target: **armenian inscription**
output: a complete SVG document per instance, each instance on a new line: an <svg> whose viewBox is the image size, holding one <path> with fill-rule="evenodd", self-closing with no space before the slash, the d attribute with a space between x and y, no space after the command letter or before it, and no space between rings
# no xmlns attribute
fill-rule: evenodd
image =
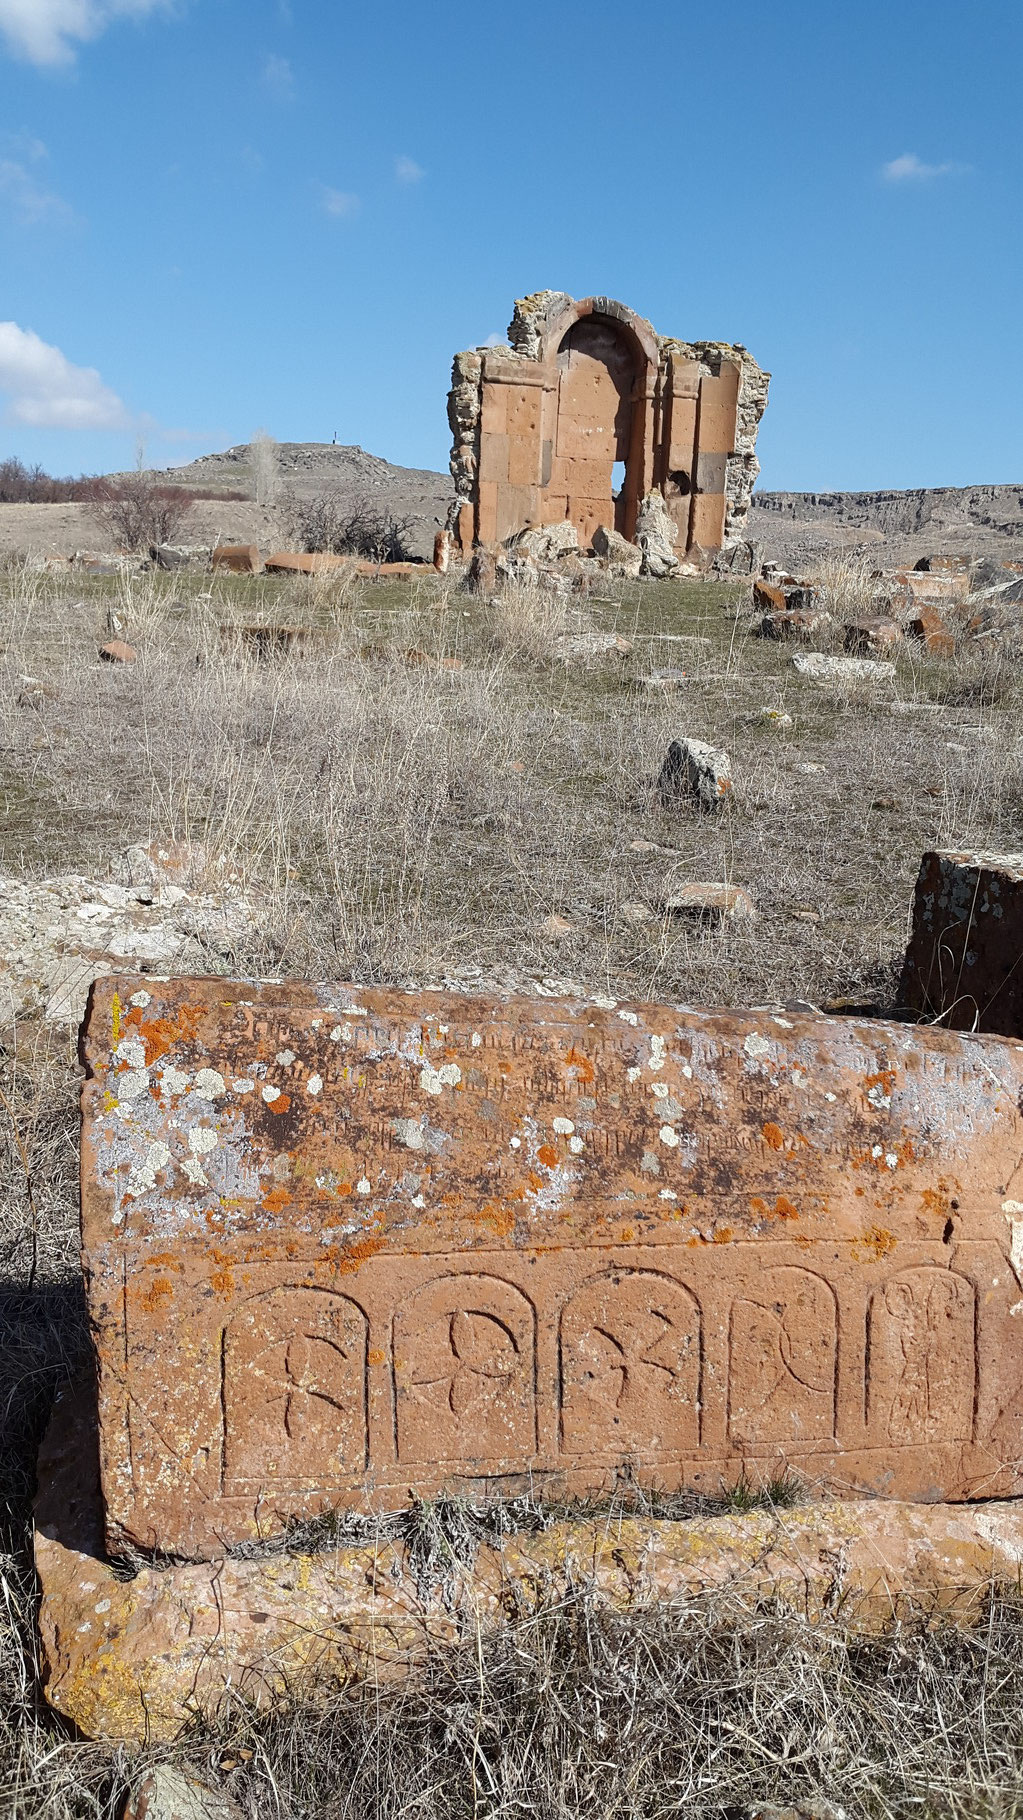
<svg viewBox="0 0 1023 1820"><path fill-rule="evenodd" d="M653 1488L716 1489L739 1475L792 1467L839 1489L923 1499L1003 1496L1023 1489L1023 1046L1009 1039L819 1017L316 987L130 977L97 982L87 1018L83 1134L83 1247L98 1374L101 1472L109 1543L200 1558L331 1508L396 1509L414 1492L603 1494L624 1476Z"/></svg>

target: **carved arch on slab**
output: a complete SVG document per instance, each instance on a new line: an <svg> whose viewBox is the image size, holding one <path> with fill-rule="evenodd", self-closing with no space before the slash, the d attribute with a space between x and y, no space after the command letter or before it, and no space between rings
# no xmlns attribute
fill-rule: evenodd
<svg viewBox="0 0 1023 1820"><path fill-rule="evenodd" d="M353 1299L333 1289L285 1284L261 1291L238 1304L224 1330L221 1359L221 1401L223 1414L222 1481L323 1488L368 1469L367 1375L369 1323L366 1313Z"/></svg>
<svg viewBox="0 0 1023 1820"><path fill-rule="evenodd" d="M582 1284L565 1302L559 1324L560 1426L562 1451L567 1454L665 1454L671 1457L696 1449L700 1443L702 1376L702 1319L700 1305L691 1288L662 1272L613 1266Z"/></svg>

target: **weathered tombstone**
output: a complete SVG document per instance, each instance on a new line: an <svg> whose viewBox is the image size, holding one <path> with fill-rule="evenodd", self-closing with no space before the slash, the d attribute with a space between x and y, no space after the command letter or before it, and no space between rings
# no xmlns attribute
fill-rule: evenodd
<svg viewBox="0 0 1023 1820"><path fill-rule="evenodd" d="M740 1475L797 1467L821 1483L896 1498L991 1498L1019 1491L1023 1447L1023 1373L1016 1336L1023 1294L1023 1047L1003 1040L816 1016L694 1011L654 1007L134 977L97 982L85 1031L83 1252L99 1379L99 1446L107 1545L203 1559L332 1507L397 1508L414 1493L603 1495L620 1481L714 1490Z"/></svg>

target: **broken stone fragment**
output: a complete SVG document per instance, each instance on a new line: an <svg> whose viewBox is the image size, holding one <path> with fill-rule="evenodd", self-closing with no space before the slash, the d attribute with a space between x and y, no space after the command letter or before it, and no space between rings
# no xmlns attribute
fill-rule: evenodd
<svg viewBox="0 0 1023 1820"><path fill-rule="evenodd" d="M149 1770L128 1798L122 1812L122 1820L243 1820L242 1811L232 1798L172 1764L160 1764Z"/></svg>
<svg viewBox="0 0 1023 1820"><path fill-rule="evenodd" d="M911 931L899 991L900 1006L947 1028L991 1032L1023 1038L1023 970L1019 967L1023 941L1023 855L934 850L923 856L914 894Z"/></svg>
<svg viewBox="0 0 1023 1820"><path fill-rule="evenodd" d="M126 665L136 662L137 653L134 647L120 639L112 639L100 647L99 654L100 660L109 663Z"/></svg>
<svg viewBox="0 0 1023 1820"><path fill-rule="evenodd" d="M928 651L936 655L952 656L955 651L955 640L954 635L939 611L934 606L922 605L908 622L908 631L914 637L921 640Z"/></svg>
<svg viewBox="0 0 1023 1820"><path fill-rule="evenodd" d="M678 538L678 526L667 510L663 498L659 493L651 492L646 495L639 509L636 522L635 542L642 554L641 574L655 579L675 575L680 565L674 548Z"/></svg>
<svg viewBox="0 0 1023 1820"><path fill-rule="evenodd" d="M634 679L634 686L641 692L649 696L669 696L677 694L687 680L687 674L683 669L658 669Z"/></svg>
<svg viewBox="0 0 1023 1820"><path fill-rule="evenodd" d="M22 675L19 680L19 687L16 698L16 705L20 707L40 708L47 702L59 699L59 691L56 686L34 676Z"/></svg>
<svg viewBox="0 0 1023 1820"><path fill-rule="evenodd" d="M574 523L564 521L559 523L524 529L506 540L506 548L520 555L531 557L539 563L551 562L570 552L578 552L579 546L578 532Z"/></svg>
<svg viewBox="0 0 1023 1820"><path fill-rule="evenodd" d="M726 753L700 740L685 738L670 743L657 780L657 791L662 806L669 807L686 801L706 811L716 811L732 790L730 762Z"/></svg>
<svg viewBox="0 0 1023 1820"><path fill-rule="evenodd" d="M888 618L876 617L848 623L844 629L844 647L847 654L869 656L892 649L902 642L903 634L897 622Z"/></svg>
<svg viewBox="0 0 1023 1820"><path fill-rule="evenodd" d="M633 647L631 641L614 632L586 632L574 634L561 634L554 643L554 655L565 664L585 666L609 658L624 659L631 654Z"/></svg>
<svg viewBox="0 0 1023 1820"><path fill-rule="evenodd" d="M661 908L666 913L711 926L717 926L727 921L755 920L756 910L752 898L743 888L722 883L698 882L694 881L674 886L662 901Z"/></svg>
<svg viewBox="0 0 1023 1820"><path fill-rule="evenodd" d="M793 724L793 718L787 711L774 707L765 706L760 709L760 720L764 723L780 729L790 728Z"/></svg>
<svg viewBox="0 0 1023 1820"><path fill-rule="evenodd" d="M643 552L637 545L627 539L616 530L601 524L593 533L592 547L596 555L606 560L613 572L628 578L637 577L640 573L643 561Z"/></svg>
<svg viewBox="0 0 1023 1820"><path fill-rule="evenodd" d="M817 635L832 623L830 614L822 609L807 610L786 608L785 610L765 614L759 624L758 631L760 636L776 640L807 640Z"/></svg>
<svg viewBox="0 0 1023 1820"><path fill-rule="evenodd" d="M896 669L894 663L871 659L815 653L797 653L792 658L792 664L801 675L820 686L836 685L845 686L895 679Z"/></svg>

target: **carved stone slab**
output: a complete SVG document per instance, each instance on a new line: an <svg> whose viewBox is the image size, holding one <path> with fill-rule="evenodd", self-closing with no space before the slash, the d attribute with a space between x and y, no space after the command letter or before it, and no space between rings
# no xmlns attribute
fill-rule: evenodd
<svg viewBox="0 0 1023 1820"><path fill-rule="evenodd" d="M1023 1441L1023 1044L868 1021L321 987L128 978L97 982L85 1030L82 1243L99 1372L101 1469L108 1542L200 1558L331 1507L396 1508L412 1490L577 1495L604 1492L624 1473L652 1486L716 1489L743 1470L771 1474L789 1462L839 1490L927 1500L1003 1496L1020 1490Z"/></svg>

